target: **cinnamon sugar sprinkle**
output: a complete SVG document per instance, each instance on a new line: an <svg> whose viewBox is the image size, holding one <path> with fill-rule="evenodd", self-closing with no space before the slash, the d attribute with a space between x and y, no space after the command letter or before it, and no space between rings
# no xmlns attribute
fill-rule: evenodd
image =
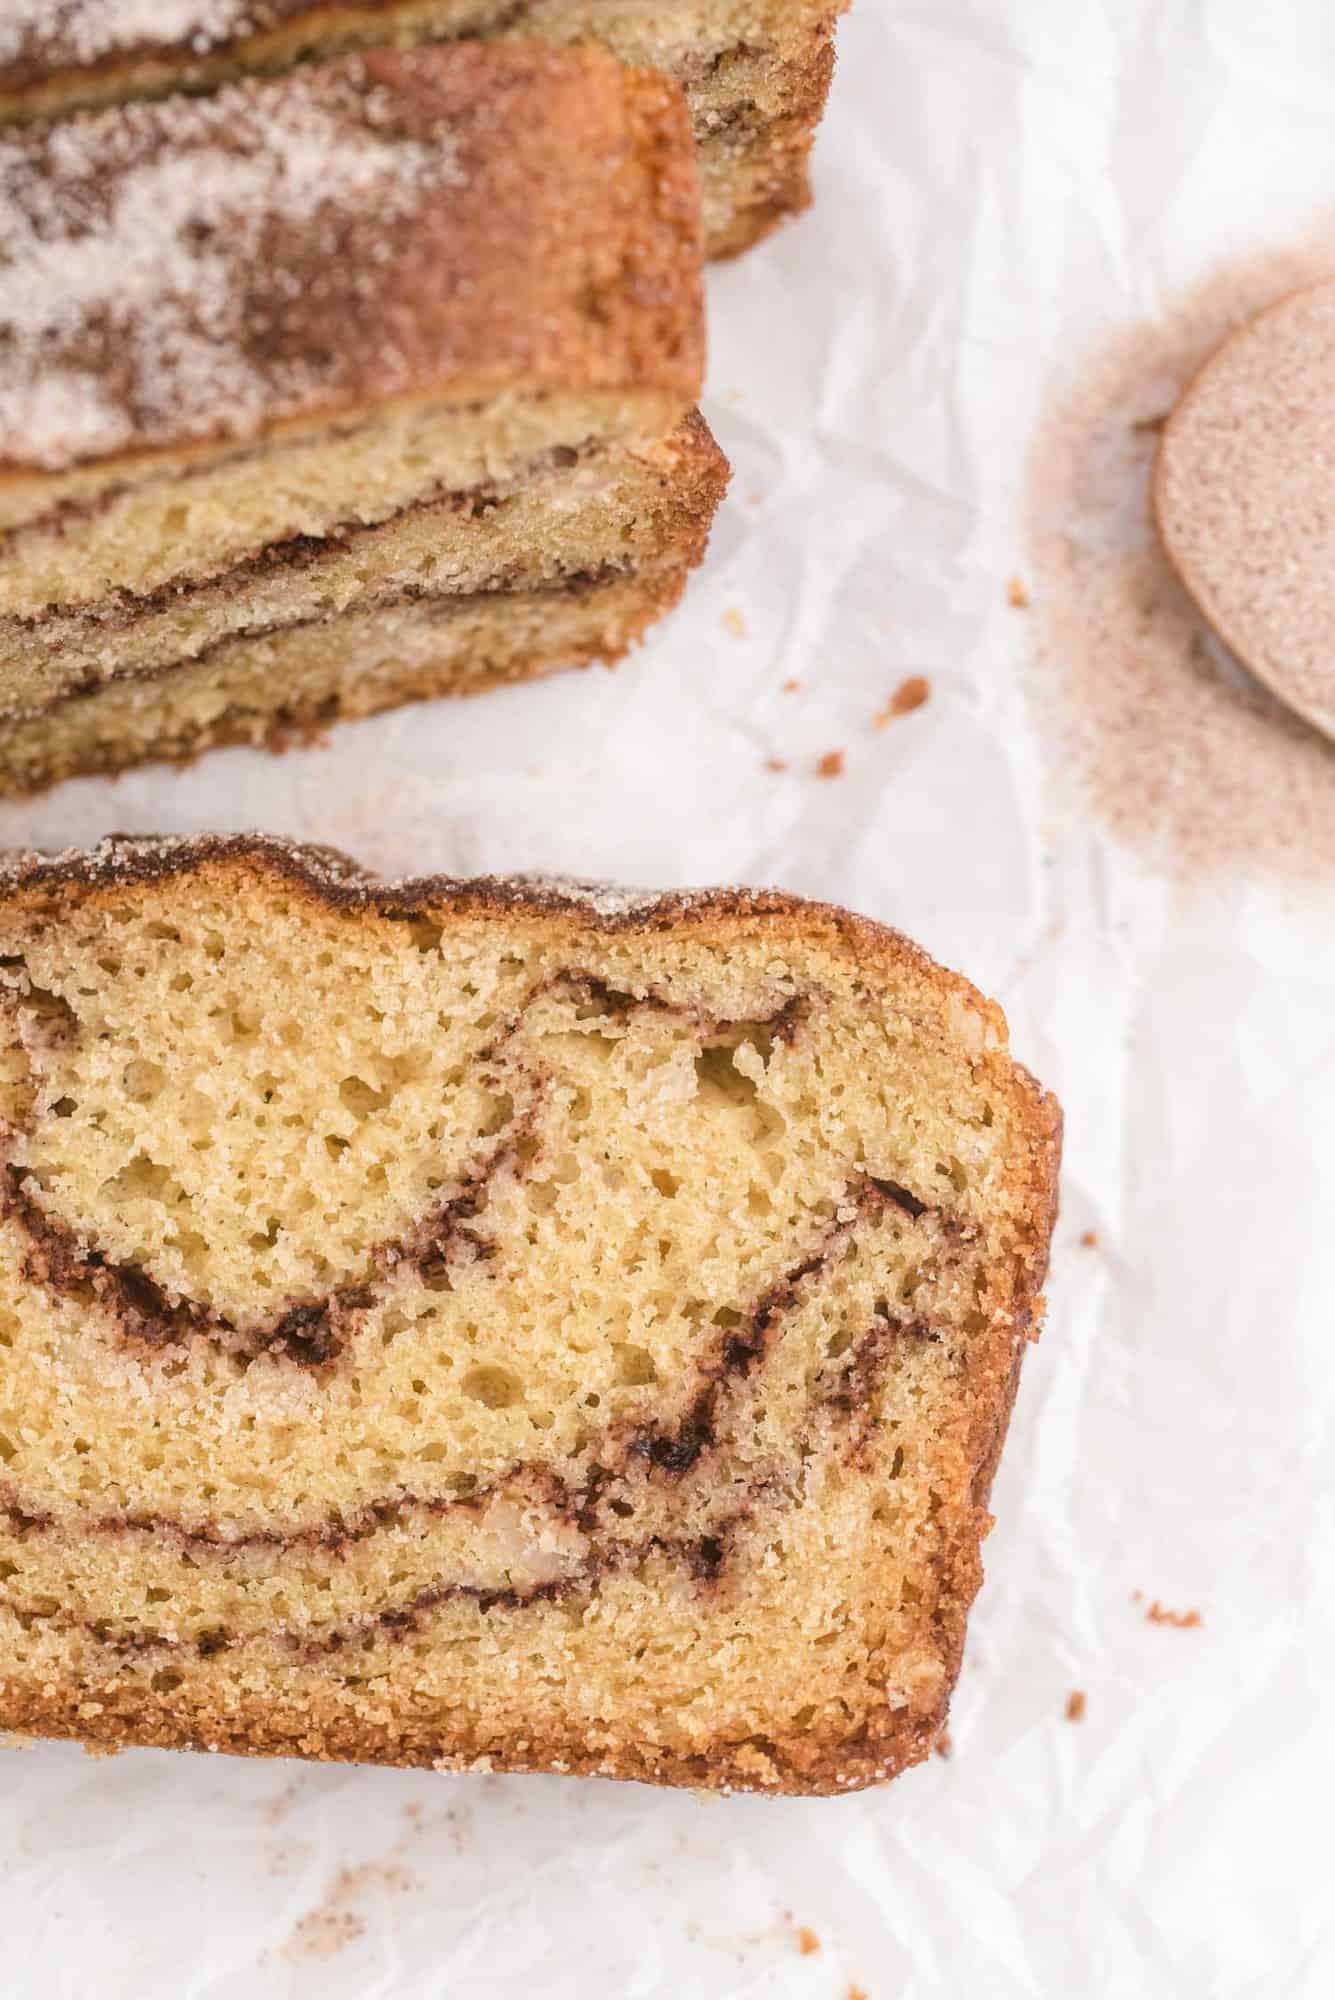
<svg viewBox="0 0 1335 2000"><path fill-rule="evenodd" d="M282 353L252 278L257 262L266 270L265 295L299 296L312 282L311 260L337 256L351 216L378 226L412 215L430 190L463 184L452 133L437 126L428 143L390 130L388 98L354 62L269 85L240 84L209 98L132 105L0 140L0 346L6 358L0 393L0 456L53 470L136 443L246 431L308 397L320 374L299 356ZM383 365L393 381L397 357L387 350Z"/></svg>
<svg viewBox="0 0 1335 2000"><path fill-rule="evenodd" d="M1148 490L1160 428L1190 379L1227 334L1286 293L1335 273L1335 213L1282 251L1232 261L1168 304L1162 313L1109 338L1052 400L1036 439L1029 472L1028 521L1043 721L1095 813L1122 840L1180 878L1234 872L1316 879L1335 877L1335 749L1257 683L1209 631L1170 571L1152 527Z"/></svg>
<svg viewBox="0 0 1335 2000"><path fill-rule="evenodd" d="M185 43L197 55L234 35L246 32L246 0L63 0L6 0L0 18L0 62L43 56L53 63L90 64L120 51Z"/></svg>

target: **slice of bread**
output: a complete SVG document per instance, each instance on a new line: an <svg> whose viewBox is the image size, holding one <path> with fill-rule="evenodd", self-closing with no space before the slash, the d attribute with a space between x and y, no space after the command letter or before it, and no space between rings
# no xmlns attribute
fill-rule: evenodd
<svg viewBox="0 0 1335 2000"><path fill-rule="evenodd" d="M979 1571L988 1497L1026 1340L1035 1334L1055 1203L1057 1106L1009 1056L1000 1011L897 935L840 911L767 892L645 896L532 883L375 882L327 851L237 839L109 842L93 854L17 862L0 888L0 976L4 1000L0 1360L0 1728L88 1740L460 1767L585 1772L704 1786L830 1793L882 1780L927 1754L941 1732Z"/></svg>
<svg viewBox="0 0 1335 2000"><path fill-rule="evenodd" d="M734 255L809 201L808 154L827 96L834 56L834 25L849 0L558 0L245 0L179 0L157 12L119 0L62 0L60 7L22 7L14 21L0 20L0 123L48 118L82 107L184 90L208 90L247 73L280 71L301 61L379 45L514 36L565 45L600 41L628 64L664 70L677 78L687 92L700 153L707 244L711 255Z"/></svg>
<svg viewBox="0 0 1335 2000"><path fill-rule="evenodd" d="M137 104L0 140L0 788L314 726L420 692L459 691L622 651L675 597L701 553L727 467L692 404L703 370L699 219L689 125L676 87L604 54L511 45L374 53L202 98Z"/></svg>

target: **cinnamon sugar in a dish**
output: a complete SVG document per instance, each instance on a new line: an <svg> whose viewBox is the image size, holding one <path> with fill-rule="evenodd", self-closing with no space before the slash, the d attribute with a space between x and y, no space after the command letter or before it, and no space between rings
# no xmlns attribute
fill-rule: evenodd
<svg viewBox="0 0 1335 2000"><path fill-rule="evenodd" d="M1181 581L1215 631L1260 680L1328 734L1335 735L1335 344L1335 283L1327 282L1286 296L1225 342L1193 382L1164 432L1155 471L1154 506L1161 542Z"/></svg>
<svg viewBox="0 0 1335 2000"><path fill-rule="evenodd" d="M1310 878L1335 876L1335 748L1290 712L1228 654L1183 592L1159 546L1150 512L1150 483L1161 427L1192 377L1228 334L1285 294L1335 274L1335 214L1287 249L1229 263L1152 319L1118 333L1092 355L1073 383L1058 391L1037 437L1030 469L1029 534L1047 720L1094 811L1117 836L1181 877L1238 870Z"/></svg>

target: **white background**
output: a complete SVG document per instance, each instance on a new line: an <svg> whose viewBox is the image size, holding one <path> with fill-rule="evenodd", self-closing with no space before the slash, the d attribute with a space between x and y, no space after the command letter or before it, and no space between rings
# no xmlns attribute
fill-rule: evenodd
<svg viewBox="0 0 1335 2000"><path fill-rule="evenodd" d="M817 165L818 209L746 261L712 274L711 419L737 470L706 567L672 623L623 668L381 719L282 760L229 752L185 772L78 785L0 815L0 841L63 845L108 831L260 826L331 840L390 870L548 868L659 885L752 879L829 897L900 925L1004 1002L1018 1053L1066 1103L1068 1159L1046 1337L1027 1365L952 1724L955 1750L881 1792L830 1802L701 1799L596 1783L313 1769L139 1753L101 1762L59 1745L0 1755L0 1990L18 2000L397 2000L775 1995L794 2000L1009 2000L1023 1996L1324 2000L1335 1991L1331 1848L1335 1767L1335 1352L1329 1255L1335 1199L1335 908L1329 884L1232 879L1172 885L1099 830L1061 775L1057 734L1034 704L1034 619L1006 604L1006 579L1023 570L1024 455L1046 393L1089 344L1236 251L1282 241L1335 204L1335 13L1320 0L856 0ZM870 719L905 675L929 677L930 704L877 734ZM1198 1630L1149 1623L1150 1600L1202 1612ZM847 774L823 782L814 763L839 747ZM1089 1696L1082 1725L1063 1718L1074 1687Z"/></svg>

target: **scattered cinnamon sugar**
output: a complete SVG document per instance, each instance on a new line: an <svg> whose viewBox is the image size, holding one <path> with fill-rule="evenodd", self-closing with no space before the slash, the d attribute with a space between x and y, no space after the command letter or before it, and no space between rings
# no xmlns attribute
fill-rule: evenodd
<svg viewBox="0 0 1335 2000"><path fill-rule="evenodd" d="M951 1758L953 1754L953 1739L948 1731L943 1730L938 1738L934 1747L936 1756L945 1759Z"/></svg>
<svg viewBox="0 0 1335 2000"><path fill-rule="evenodd" d="M1027 587L1019 577L1015 576L1010 579L1007 588L1007 600L1010 606L1017 609L1029 609L1032 601Z"/></svg>
<svg viewBox="0 0 1335 2000"><path fill-rule="evenodd" d="M268 1826L276 1826L286 1819L302 1798L305 1788L299 1776L290 1780L263 1808L263 1819Z"/></svg>
<svg viewBox="0 0 1335 2000"><path fill-rule="evenodd" d="M1074 380L1058 390L1039 429L1029 469L1029 557L1041 586L1035 615L1042 667L1038 692L1041 718L1095 812L1121 840L1152 855L1180 878L1235 870L1314 879L1335 876L1335 749L1289 712L1227 654L1189 603L1159 547L1150 516L1149 487L1160 426L1192 376L1227 334L1283 294L1328 276L1335 263L1334 211L1303 237L1282 250L1230 262L1165 306L1159 316L1120 331L1090 355Z"/></svg>
<svg viewBox="0 0 1335 2000"><path fill-rule="evenodd" d="M748 629L744 616L740 610L735 607L728 607L721 616L724 629L732 636L740 639L747 636Z"/></svg>
<svg viewBox="0 0 1335 2000"><path fill-rule="evenodd" d="M765 770L775 773L781 773L787 770L789 766L786 760L776 757L770 757L765 760Z"/></svg>
<svg viewBox="0 0 1335 2000"><path fill-rule="evenodd" d="M1181 1629L1191 1629L1200 1627L1204 1621L1198 1608L1181 1611L1164 1606L1157 1600L1153 1600L1146 1611L1146 1620L1157 1625L1166 1625Z"/></svg>
<svg viewBox="0 0 1335 2000"><path fill-rule="evenodd" d="M819 1953L821 1949L821 1941L813 1930L805 1926L801 1926L795 1931L799 1954L803 1956L809 1956Z"/></svg>
<svg viewBox="0 0 1335 2000"><path fill-rule="evenodd" d="M269 1849L269 1872L272 1877L282 1877L307 1858L310 1852L310 1842L297 1840L276 1842Z"/></svg>
<svg viewBox="0 0 1335 2000"><path fill-rule="evenodd" d="M1090 1249L1098 1247L1099 1241L1097 1232L1092 1229L1086 1229L1079 1238L1080 1247Z"/></svg>
<svg viewBox="0 0 1335 2000"><path fill-rule="evenodd" d="M915 675L903 680L884 706L873 717L873 727L878 731L883 730L894 720L913 712L926 704L930 697L930 684L925 676Z"/></svg>
<svg viewBox="0 0 1335 2000"><path fill-rule="evenodd" d="M790 677L783 682L781 691L787 694L799 692L804 684L798 677Z"/></svg>
<svg viewBox="0 0 1335 2000"><path fill-rule="evenodd" d="M1069 1722L1080 1723L1085 1719L1087 1710L1087 1697L1083 1690L1075 1689L1069 1693L1065 1707L1065 1717Z"/></svg>
<svg viewBox="0 0 1335 2000"><path fill-rule="evenodd" d="M841 750L833 750L824 754L818 762L816 769L817 776L823 779L832 779L842 777L845 771L845 752Z"/></svg>
<svg viewBox="0 0 1335 2000"><path fill-rule="evenodd" d="M332 1957L366 1934L366 1920L352 1911L327 1909L321 1906L299 1919L284 1947L283 1955L290 1960L322 1959Z"/></svg>
<svg viewBox="0 0 1335 2000"><path fill-rule="evenodd" d="M386 1859L339 1869L330 1881L320 1902L297 1921L282 1951L289 1960L331 1957L365 1934L367 1920L350 1906L369 1892L402 1892L418 1886L414 1877L396 1856L403 1846L401 1841Z"/></svg>

